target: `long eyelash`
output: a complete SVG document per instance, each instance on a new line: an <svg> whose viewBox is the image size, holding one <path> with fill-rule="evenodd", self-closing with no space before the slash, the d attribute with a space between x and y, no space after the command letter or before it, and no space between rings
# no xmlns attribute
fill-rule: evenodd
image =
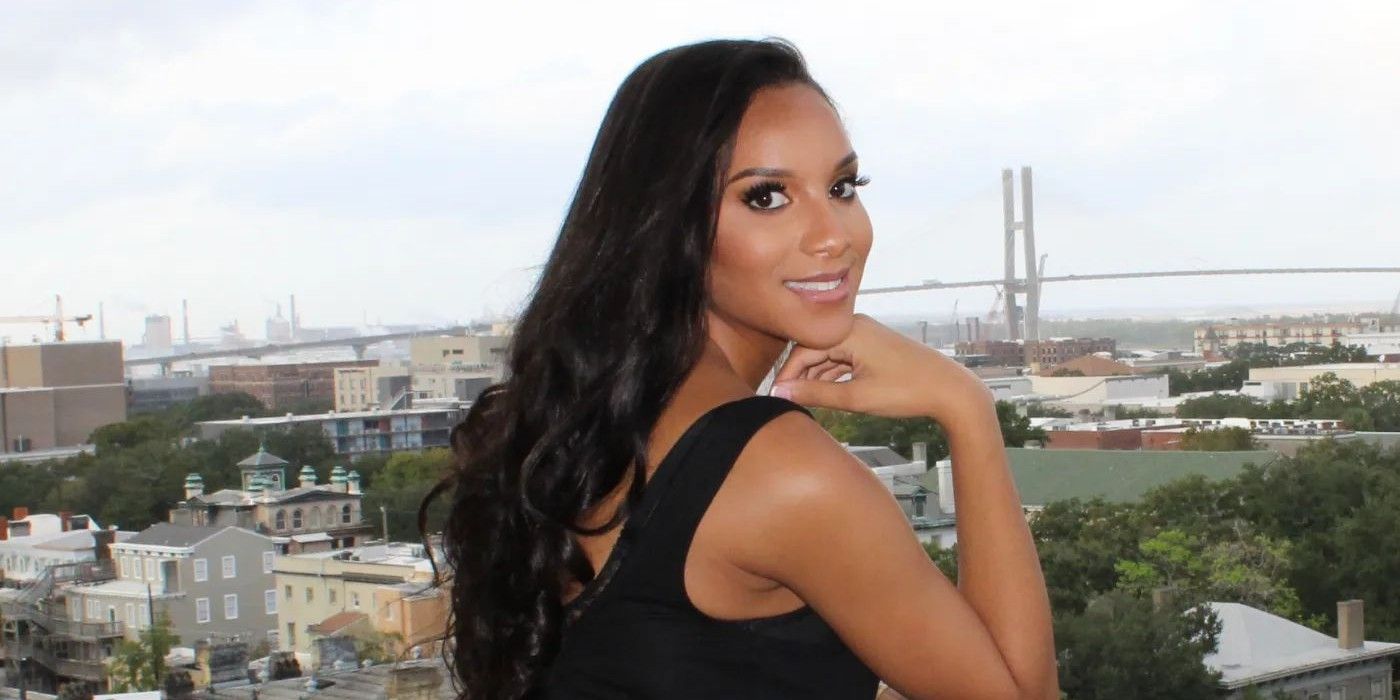
<svg viewBox="0 0 1400 700"><path fill-rule="evenodd" d="M848 183L855 187L861 187L869 184L871 179L867 176L861 175L863 176L850 175L838 181L837 184L844 183Z"/></svg>
<svg viewBox="0 0 1400 700"><path fill-rule="evenodd" d="M763 195L775 192L784 192L787 188L783 183L776 181L763 181L750 186L744 193L743 200L749 202Z"/></svg>

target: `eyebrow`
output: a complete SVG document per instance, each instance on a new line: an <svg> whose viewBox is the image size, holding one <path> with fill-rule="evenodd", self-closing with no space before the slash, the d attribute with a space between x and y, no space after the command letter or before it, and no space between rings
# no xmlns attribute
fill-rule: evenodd
<svg viewBox="0 0 1400 700"><path fill-rule="evenodd" d="M790 177L794 174L790 170L779 168L755 167L741 170L729 178L726 185L744 178L757 176L774 177ZM839 171L857 160L857 153L852 151L837 162L832 171Z"/></svg>

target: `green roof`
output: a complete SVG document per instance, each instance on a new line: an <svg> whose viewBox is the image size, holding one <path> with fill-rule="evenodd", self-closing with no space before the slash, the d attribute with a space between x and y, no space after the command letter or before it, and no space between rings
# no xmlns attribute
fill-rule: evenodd
<svg viewBox="0 0 1400 700"><path fill-rule="evenodd" d="M1281 456L1270 450L1244 451L1130 450L1082 450L1023 448L1006 448L1009 462L1023 506L1042 506L1050 502L1077 497L1086 500L1099 495L1111 502L1135 502L1149 489L1191 475L1200 474L1213 481L1231 479L1242 472L1246 464L1266 465ZM937 469L930 469L924 476L925 487L937 491Z"/></svg>

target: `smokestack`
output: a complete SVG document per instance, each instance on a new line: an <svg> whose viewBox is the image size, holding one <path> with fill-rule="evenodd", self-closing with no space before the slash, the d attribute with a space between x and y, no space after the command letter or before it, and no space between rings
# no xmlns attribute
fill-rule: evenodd
<svg viewBox="0 0 1400 700"><path fill-rule="evenodd" d="M21 520L28 517L29 513L27 506L15 506L12 511L11 520Z"/></svg>
<svg viewBox="0 0 1400 700"><path fill-rule="evenodd" d="M290 324L291 340L295 341L297 339L299 330L299 323L297 314L294 293L290 297L290 306L289 310L290 316Z"/></svg>
<svg viewBox="0 0 1400 700"><path fill-rule="evenodd" d="M71 511L60 511L59 514L61 525L61 532L67 532L71 530L72 515Z"/></svg>
<svg viewBox="0 0 1400 700"><path fill-rule="evenodd" d="M0 541L8 540L9 528L9 522L7 517L0 516Z"/></svg>
<svg viewBox="0 0 1400 700"><path fill-rule="evenodd" d="M1347 650L1361 649L1364 644L1364 626L1363 601L1358 599L1337 602L1338 618L1338 645L1340 649Z"/></svg>
<svg viewBox="0 0 1400 700"><path fill-rule="evenodd" d="M940 509L946 513L955 514L955 502L953 486L953 477L951 459L938 460L936 465L938 480L938 493Z"/></svg>
<svg viewBox="0 0 1400 700"><path fill-rule="evenodd" d="M912 445L912 462L923 463L927 469L927 442L914 442Z"/></svg>
<svg viewBox="0 0 1400 700"><path fill-rule="evenodd" d="M187 299L182 299L183 340L184 345L188 348L190 344L189 320Z"/></svg>
<svg viewBox="0 0 1400 700"><path fill-rule="evenodd" d="M105 315L103 303L99 301L99 311L98 315L99 325L99 340L105 340Z"/></svg>

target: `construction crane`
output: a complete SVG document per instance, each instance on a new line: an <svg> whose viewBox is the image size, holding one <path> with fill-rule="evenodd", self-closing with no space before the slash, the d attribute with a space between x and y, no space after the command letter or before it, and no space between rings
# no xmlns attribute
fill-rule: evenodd
<svg viewBox="0 0 1400 700"><path fill-rule="evenodd" d="M68 317L64 317L61 295L55 295L55 313L51 316L0 316L0 323L41 323L47 326L51 324L54 326L54 339L59 342L65 341L64 323L73 322L81 326L92 319L92 314Z"/></svg>
<svg viewBox="0 0 1400 700"><path fill-rule="evenodd" d="M1394 302L1390 310L1390 315L1393 316L1400 314L1400 292L1398 292Z"/></svg>

